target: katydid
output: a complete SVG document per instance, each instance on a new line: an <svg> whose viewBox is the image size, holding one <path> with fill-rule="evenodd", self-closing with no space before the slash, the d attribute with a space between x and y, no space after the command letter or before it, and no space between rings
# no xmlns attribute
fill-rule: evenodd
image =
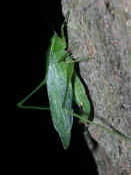
<svg viewBox="0 0 131 175"><path fill-rule="evenodd" d="M77 117L78 118L86 123L93 124L99 127L101 127L108 132L114 133L115 134L131 142L131 139L127 137L117 133L118 132L111 131L103 126L100 125L90 121L89 117L91 113L91 105L83 85L74 68L75 60L74 62L71 55L67 50L67 45L66 40L64 34L64 23L61 28L61 36L60 36L55 32L51 39L51 40L46 60L46 75L43 81L28 95L16 105L20 108L29 109L48 110L50 109L53 123L55 129L58 133L61 139L64 149L67 149L69 145L71 136L71 132L73 121L73 116ZM45 85L46 83L49 102L50 108L43 107L35 106L27 106L23 104L37 91ZM72 105L73 99L75 102L77 106L82 108L82 110L83 114L81 116L73 112Z"/></svg>
<svg viewBox="0 0 131 175"><path fill-rule="evenodd" d="M84 88L74 69L74 63L72 60L71 54L66 50L67 46L66 41L64 34L64 23L61 28L61 37L59 37L56 32L51 39L51 40L47 56L46 65L46 74L45 78L33 91L17 104L18 107L28 109L39 109L37 110L49 109L36 106L27 106L23 105L33 94L46 84L47 86L47 90L48 94L51 113L53 123L54 127L59 134L60 137L62 142L65 149L68 148L70 142L72 123L73 125L73 112L72 107L73 95L77 104L79 107L82 103L87 115L86 114L87 119L90 113L90 104L87 96L86 95ZM72 78L73 80L74 78L74 86L73 83Z"/></svg>

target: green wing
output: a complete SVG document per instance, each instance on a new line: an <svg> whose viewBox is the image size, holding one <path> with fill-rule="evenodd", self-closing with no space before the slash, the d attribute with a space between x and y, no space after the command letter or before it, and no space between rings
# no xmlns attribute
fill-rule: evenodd
<svg viewBox="0 0 131 175"><path fill-rule="evenodd" d="M72 111L72 87L71 82L68 77L69 76L68 72L69 66L73 66L70 64L65 64L64 60L63 62L55 63L56 64L51 63L49 64L48 71L47 84L47 88L50 106L51 114L54 127L58 133L60 137L63 144L64 149L67 149L69 145L71 136L71 130L73 122L73 116L67 111ZM68 84L68 89L67 86L67 82ZM65 99L65 95L66 93L66 97ZM63 108L63 104L64 102L64 106Z"/></svg>

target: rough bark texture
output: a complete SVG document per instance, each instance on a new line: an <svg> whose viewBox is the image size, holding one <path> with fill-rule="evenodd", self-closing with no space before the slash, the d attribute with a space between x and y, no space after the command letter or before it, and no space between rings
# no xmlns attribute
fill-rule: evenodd
<svg viewBox="0 0 131 175"><path fill-rule="evenodd" d="M67 25L69 48L72 52L74 58L85 58L89 55L90 59L86 62L79 63L81 75L87 85L94 109L94 121L107 127L111 126L115 129L130 137L131 139L131 19L131 2L124 0L62 0L63 15L66 15L67 11L70 10L69 20ZM85 128L85 138L89 147L92 152L97 164L99 175L131 175L131 148L131 143L124 140L112 134L107 133L98 127L92 126L90 124L89 129L91 135L98 144L97 149L93 149L93 144L88 135L87 128Z"/></svg>

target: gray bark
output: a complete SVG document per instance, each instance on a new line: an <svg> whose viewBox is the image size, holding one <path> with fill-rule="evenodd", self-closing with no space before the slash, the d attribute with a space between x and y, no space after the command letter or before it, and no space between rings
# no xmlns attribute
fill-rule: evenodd
<svg viewBox="0 0 131 175"><path fill-rule="evenodd" d="M127 0L81 0L62 0L63 13L65 17L68 10L70 12L67 27L69 49L71 50L74 58L85 58L90 57L88 61L82 62L79 63L80 67L81 76L85 82L89 91L89 94L91 98L94 110L94 122L99 123L109 128L113 127L116 131L117 130L131 138L131 24L130 19L131 3ZM86 128L84 133L88 146L91 150L97 164L99 175L131 175L131 142L127 142L123 139L112 134L107 133L101 128L90 125L88 129L92 137L98 144L97 149L93 150L93 144L91 141Z"/></svg>

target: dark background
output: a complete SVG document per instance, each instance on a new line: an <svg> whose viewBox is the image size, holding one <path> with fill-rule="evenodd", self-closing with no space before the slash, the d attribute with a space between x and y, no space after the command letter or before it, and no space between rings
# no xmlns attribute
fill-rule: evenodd
<svg viewBox="0 0 131 175"><path fill-rule="evenodd" d="M46 170L49 173L53 171L54 172L60 173L72 170L76 172L80 169L82 174L85 171L91 174L96 173L95 163L91 154L84 140L83 135L83 128L81 124L80 126L75 118L72 131L72 137L70 146L68 150L66 151L63 150L61 142L56 132L53 127L51 119L50 112L46 111L25 110L16 108L17 125L18 127L16 131L18 135L16 139L16 147L18 150L18 157L21 161L19 165L21 171L25 172L25 168L27 168L29 172L32 170L37 172L42 170L43 174ZM60 0L52 0L44 1L41 0L36 2L30 1L23 1L18 4L18 23L17 27L18 35L18 59L16 60L17 70L17 81L16 103L20 100L34 89L43 79L45 75L45 56L47 49L49 45L49 40L53 33L53 31L57 31L57 33L60 33L60 27L64 19L62 15L61 6ZM30 99L27 103L48 106L48 100L46 92L46 87L44 87ZM62 171L58 169L62 167Z"/></svg>

